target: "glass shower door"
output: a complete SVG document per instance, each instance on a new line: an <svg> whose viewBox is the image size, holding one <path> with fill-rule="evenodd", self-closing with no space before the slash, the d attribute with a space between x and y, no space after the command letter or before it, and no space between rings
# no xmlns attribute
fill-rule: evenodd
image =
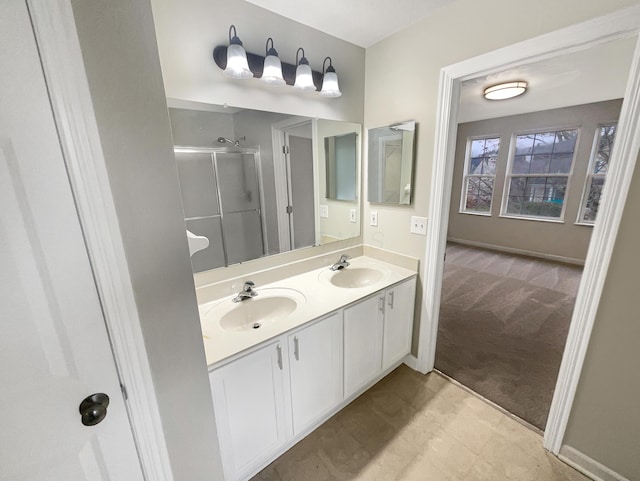
<svg viewBox="0 0 640 481"><path fill-rule="evenodd" d="M215 159L222 221L222 228L227 258L227 264L232 264L264 256L264 246L261 216L261 204L256 153L216 152L214 155Z"/></svg>

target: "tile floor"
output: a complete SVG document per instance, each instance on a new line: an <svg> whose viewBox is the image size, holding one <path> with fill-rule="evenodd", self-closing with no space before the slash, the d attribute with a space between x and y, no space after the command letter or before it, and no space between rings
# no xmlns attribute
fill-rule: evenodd
<svg viewBox="0 0 640 481"><path fill-rule="evenodd" d="M403 365L389 375L255 476L251 481L452 481L583 481L588 479L543 450L541 436L436 373L424 376Z"/></svg>

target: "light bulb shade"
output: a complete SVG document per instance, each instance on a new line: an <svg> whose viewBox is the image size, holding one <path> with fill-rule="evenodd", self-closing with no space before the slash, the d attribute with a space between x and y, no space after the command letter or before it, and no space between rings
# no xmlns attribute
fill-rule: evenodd
<svg viewBox="0 0 640 481"><path fill-rule="evenodd" d="M319 94L325 97L340 97L342 94L339 88L337 74L333 71L327 71L324 75L323 79L322 88Z"/></svg>
<svg viewBox="0 0 640 481"><path fill-rule="evenodd" d="M296 69L296 76L295 80L294 87L301 90L316 90L316 87L313 81L312 71L308 63L300 63Z"/></svg>
<svg viewBox="0 0 640 481"><path fill-rule="evenodd" d="M512 98L523 94L527 88L527 82L521 81L514 81L491 86L484 90L484 97L489 100L502 100Z"/></svg>
<svg viewBox="0 0 640 481"><path fill-rule="evenodd" d="M249 68L246 53L241 44L231 43L227 49L227 63L223 74L236 79L241 79L252 78L253 74Z"/></svg>
<svg viewBox="0 0 640 481"><path fill-rule="evenodd" d="M277 55L272 55L270 54L265 57L264 63L263 72L261 80L269 85L278 86L285 85L285 81L283 77L281 61Z"/></svg>

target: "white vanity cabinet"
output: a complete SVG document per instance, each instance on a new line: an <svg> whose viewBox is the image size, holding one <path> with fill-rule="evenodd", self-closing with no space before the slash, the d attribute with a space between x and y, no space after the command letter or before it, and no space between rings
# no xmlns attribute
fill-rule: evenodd
<svg viewBox="0 0 640 481"><path fill-rule="evenodd" d="M314 321L309 322L249 350L210 372L210 380L224 472L226 481L243 481L248 479L300 439L314 426L326 419L400 363L410 349L416 278L412 277Z"/></svg>
<svg viewBox="0 0 640 481"><path fill-rule="evenodd" d="M240 479L244 474L262 465L263 461L285 443L287 439L286 429L285 384L285 355L282 342L276 341L212 371L209 376L215 412L223 466L226 480Z"/></svg>
<svg viewBox="0 0 640 481"><path fill-rule="evenodd" d="M292 415L294 437L298 435L329 412L343 400L342 373L342 311L338 311L328 317L288 335L288 344L290 376Z"/></svg>
<svg viewBox="0 0 640 481"><path fill-rule="evenodd" d="M383 346L382 351L382 369L386 370L410 353L413 325L416 282L415 277L386 289L385 294Z"/></svg>
<svg viewBox="0 0 640 481"><path fill-rule="evenodd" d="M384 307L385 299L384 290L344 309L344 381L345 397L349 397L377 376L382 370L383 325L384 319Z"/></svg>

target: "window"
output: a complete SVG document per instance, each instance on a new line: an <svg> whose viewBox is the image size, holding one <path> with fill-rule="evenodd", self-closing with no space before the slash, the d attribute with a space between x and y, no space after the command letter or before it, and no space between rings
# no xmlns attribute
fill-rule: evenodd
<svg viewBox="0 0 640 481"><path fill-rule="evenodd" d="M502 214L508 216L553 219L562 219L563 209L568 180L571 172L578 133L576 129L516 135L513 157L507 177L507 196L504 203Z"/></svg>
<svg viewBox="0 0 640 481"><path fill-rule="evenodd" d="M602 125L596 133L596 139L586 180L585 189L583 196L582 206L578 223L593 224L595 221L599 206L602 191L608 169L610 156L614 140L616 129L616 124Z"/></svg>
<svg viewBox="0 0 640 481"><path fill-rule="evenodd" d="M465 163L465 174L463 184L463 197L461 203L461 212L468 213L474 213L490 215L492 197L500 139L498 138L482 138L470 140L467 151L467 157Z"/></svg>

